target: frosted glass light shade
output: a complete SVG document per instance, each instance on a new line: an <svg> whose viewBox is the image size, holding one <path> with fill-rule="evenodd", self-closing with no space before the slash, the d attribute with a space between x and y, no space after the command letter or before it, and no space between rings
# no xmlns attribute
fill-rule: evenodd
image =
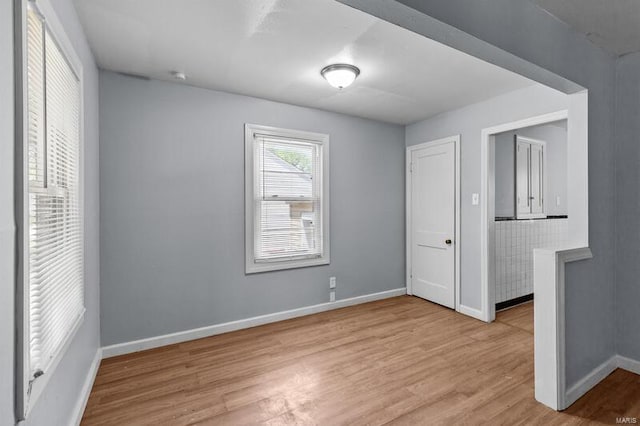
<svg viewBox="0 0 640 426"><path fill-rule="evenodd" d="M361 71L358 68L352 65L344 64L334 64L326 67L321 70L321 74L331 86L340 89L347 87L352 84Z"/></svg>

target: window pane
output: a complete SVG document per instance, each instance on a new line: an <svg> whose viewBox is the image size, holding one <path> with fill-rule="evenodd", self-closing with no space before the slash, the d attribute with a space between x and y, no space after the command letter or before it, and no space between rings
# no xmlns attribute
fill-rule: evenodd
<svg viewBox="0 0 640 426"><path fill-rule="evenodd" d="M256 260L292 256L319 255L321 251L321 240L320 235L321 225L319 221L320 201L258 201L257 206L259 223L258 227L261 231L258 235L255 254Z"/></svg>
<svg viewBox="0 0 640 426"><path fill-rule="evenodd" d="M79 85L77 79L55 41L47 30L45 39L46 45L46 88L47 176L48 184L60 188L70 188L77 185L78 175L79 145L77 141L79 134Z"/></svg>
<svg viewBox="0 0 640 426"><path fill-rule="evenodd" d="M262 144L261 151L262 156L261 161L261 194L262 198L274 197L297 198L304 197L309 198L314 196L313 174L317 171L316 157L315 152L317 148L314 144L306 143L289 143L284 141L264 139Z"/></svg>

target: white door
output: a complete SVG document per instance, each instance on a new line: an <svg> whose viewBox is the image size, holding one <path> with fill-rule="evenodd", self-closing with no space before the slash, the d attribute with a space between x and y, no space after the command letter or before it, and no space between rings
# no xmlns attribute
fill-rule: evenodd
<svg viewBox="0 0 640 426"><path fill-rule="evenodd" d="M412 151L411 160L411 228L410 232L411 244L411 269L410 274L412 294L451 308L455 308L455 255L454 244L456 244L455 225L455 206L456 180L455 142L451 141Z"/></svg>

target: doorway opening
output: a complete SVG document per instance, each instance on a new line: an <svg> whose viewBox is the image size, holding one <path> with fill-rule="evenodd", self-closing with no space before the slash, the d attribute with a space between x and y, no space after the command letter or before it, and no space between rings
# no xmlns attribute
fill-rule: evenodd
<svg viewBox="0 0 640 426"><path fill-rule="evenodd" d="M588 203L587 122L587 91L569 95L569 109L502 124L482 130L481 165L482 192L481 197L481 284L483 320L490 322L495 320L496 304L496 223L496 217L504 214L504 200L496 197L496 184L500 192L503 182L496 182L496 163L496 140L499 135L513 135L522 129L528 129L560 123L566 123L566 184L561 184L566 187L565 205L560 216L566 216L566 234L563 238L549 242L539 247L569 247L588 246ZM517 196L514 192L513 210L509 212L512 217L518 218L518 205ZM555 195L555 200L546 200L546 204L557 204L557 196L561 197L559 204L563 204L561 195ZM531 193L529 185L525 185L525 192ZM543 182L541 193L548 191ZM513 191L517 192L514 184ZM516 165L514 160L514 172Z"/></svg>
<svg viewBox="0 0 640 426"><path fill-rule="evenodd" d="M534 300L533 277L533 250L537 248L565 246L568 239L567 182L567 119L494 134L493 158L494 168L494 246L493 281L495 310L499 311ZM533 329L533 315L530 320Z"/></svg>
<svg viewBox="0 0 640 426"><path fill-rule="evenodd" d="M555 409L565 409L568 403L565 377L564 282L564 263L589 258L591 254L588 248L588 163L587 127L588 93L584 91L569 95L568 109L483 129L481 137L482 216L481 227L481 273L482 319L487 322L496 320L496 304L501 298L519 297L533 294L537 301L530 310L535 312L533 325L535 345L535 394L537 400ZM560 167L565 166L567 183L560 183L566 190L564 207L560 188L553 194L549 186L549 164L553 159L544 153L549 144L540 144L538 139L521 137L534 126L565 125L560 123L566 123L566 159ZM500 178L504 179L498 162L501 136L512 137L513 158L512 163L514 176L513 183L512 210L508 210L507 217L513 219L510 225L501 220L502 208L509 208L503 199ZM542 243L540 232L528 242L525 227L545 226L533 222L543 216L552 234ZM516 253L516 261L520 255L521 266L512 269L512 277L504 277L505 269L499 270L502 265L511 265L514 259L501 262L497 255L506 255L509 250ZM499 288L501 279L511 285L515 282L515 290ZM557 209L561 217L552 222L546 215ZM540 154L538 160L532 161L532 156ZM527 273L531 274L531 283L527 279ZM518 187L518 181L527 183ZM527 165L518 167L519 161ZM522 213L523 224L518 220ZM538 203L542 197L542 208Z"/></svg>

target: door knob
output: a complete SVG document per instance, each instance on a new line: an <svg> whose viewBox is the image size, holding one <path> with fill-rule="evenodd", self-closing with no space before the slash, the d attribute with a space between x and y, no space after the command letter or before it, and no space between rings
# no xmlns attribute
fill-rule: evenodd
<svg viewBox="0 0 640 426"><path fill-rule="evenodd" d="M450 245L452 244L452 240L450 239L446 239L445 242L445 244Z"/></svg>

